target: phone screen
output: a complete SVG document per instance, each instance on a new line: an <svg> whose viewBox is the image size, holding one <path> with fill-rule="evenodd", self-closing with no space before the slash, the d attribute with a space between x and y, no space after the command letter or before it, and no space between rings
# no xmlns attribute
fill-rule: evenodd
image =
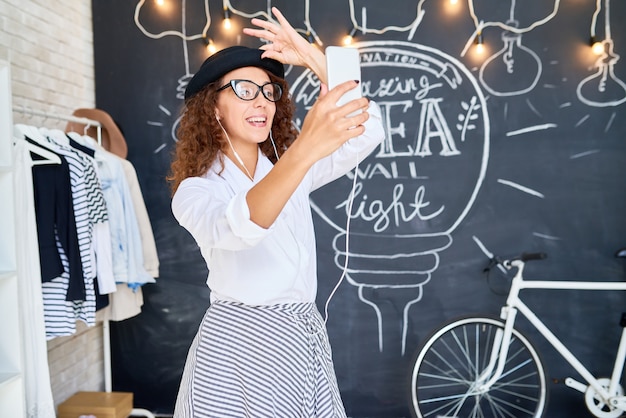
<svg viewBox="0 0 626 418"><path fill-rule="evenodd" d="M351 47L330 46L326 48L326 56L328 83L328 88L331 89L344 82L350 80L361 80L361 74L360 61L358 49ZM347 103L352 100L362 97L362 93L361 86L359 85L342 96L337 103L340 106Z"/></svg>

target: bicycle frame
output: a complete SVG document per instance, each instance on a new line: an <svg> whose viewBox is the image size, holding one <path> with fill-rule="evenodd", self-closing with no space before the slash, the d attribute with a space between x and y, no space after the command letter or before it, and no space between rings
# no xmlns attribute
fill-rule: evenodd
<svg viewBox="0 0 626 418"><path fill-rule="evenodd" d="M622 328L622 333L610 381L608 388L603 386L576 357L534 313L519 297L519 292L524 289L582 290L619 290L626 291L626 283L622 282L553 281L531 281L523 279L524 262L519 260L511 261L510 266L517 268L506 303L502 308L500 317L505 323L504 330L499 331L495 339L489 363L487 367L481 374L476 384L476 390L482 393L487 392L490 388L500 377L504 369L509 346L516 316L518 311L525 316L529 321L573 368L577 371L605 402L622 409L626 408L624 399L613 398L621 377L626 357L626 328ZM569 378L567 385L585 393L587 387Z"/></svg>

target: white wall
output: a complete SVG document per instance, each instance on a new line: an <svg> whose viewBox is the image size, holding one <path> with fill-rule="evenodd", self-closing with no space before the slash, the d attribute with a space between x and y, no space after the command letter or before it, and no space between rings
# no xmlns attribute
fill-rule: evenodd
<svg viewBox="0 0 626 418"><path fill-rule="evenodd" d="M91 0L0 0L0 49L7 51L11 61L13 103L14 109L21 106L56 114L69 115L77 108L91 108L95 106L94 69ZM78 391L103 391L104 387L102 333L101 324L88 328L80 323L74 336L53 339L48 344L48 355L54 401L57 405ZM13 122L60 129L64 129L65 122L26 115L19 112L13 112Z"/></svg>

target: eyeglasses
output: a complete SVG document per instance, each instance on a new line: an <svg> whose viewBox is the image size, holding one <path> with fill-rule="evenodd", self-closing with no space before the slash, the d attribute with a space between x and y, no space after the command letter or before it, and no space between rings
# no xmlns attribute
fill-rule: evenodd
<svg viewBox="0 0 626 418"><path fill-rule="evenodd" d="M282 88L280 84L275 82L268 82L262 85L259 85L249 80L233 79L217 90L219 92L231 86L237 97L243 100L248 101L254 100L258 96L259 92L262 92L264 97L271 102L277 102L282 96Z"/></svg>

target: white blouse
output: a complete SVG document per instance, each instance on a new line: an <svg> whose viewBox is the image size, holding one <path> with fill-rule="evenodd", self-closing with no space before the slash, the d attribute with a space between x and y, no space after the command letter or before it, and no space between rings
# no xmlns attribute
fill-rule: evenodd
<svg viewBox="0 0 626 418"><path fill-rule="evenodd" d="M223 300L255 305L266 305L297 302L314 302L317 290L316 246L309 194L318 188L344 175L374 150L385 139L380 110L374 102L370 102L370 118L365 124L366 129L363 135L349 141L331 155L317 162L306 175L272 226L267 229L260 227L251 221L246 199L247 191L269 173L273 165L260 151L253 183L229 158L224 158L224 170L220 173L221 167L219 162L214 163L204 176L187 178L181 182L173 198L172 211L181 226L189 231L198 244L209 269L207 283L211 291L211 301Z"/></svg>

